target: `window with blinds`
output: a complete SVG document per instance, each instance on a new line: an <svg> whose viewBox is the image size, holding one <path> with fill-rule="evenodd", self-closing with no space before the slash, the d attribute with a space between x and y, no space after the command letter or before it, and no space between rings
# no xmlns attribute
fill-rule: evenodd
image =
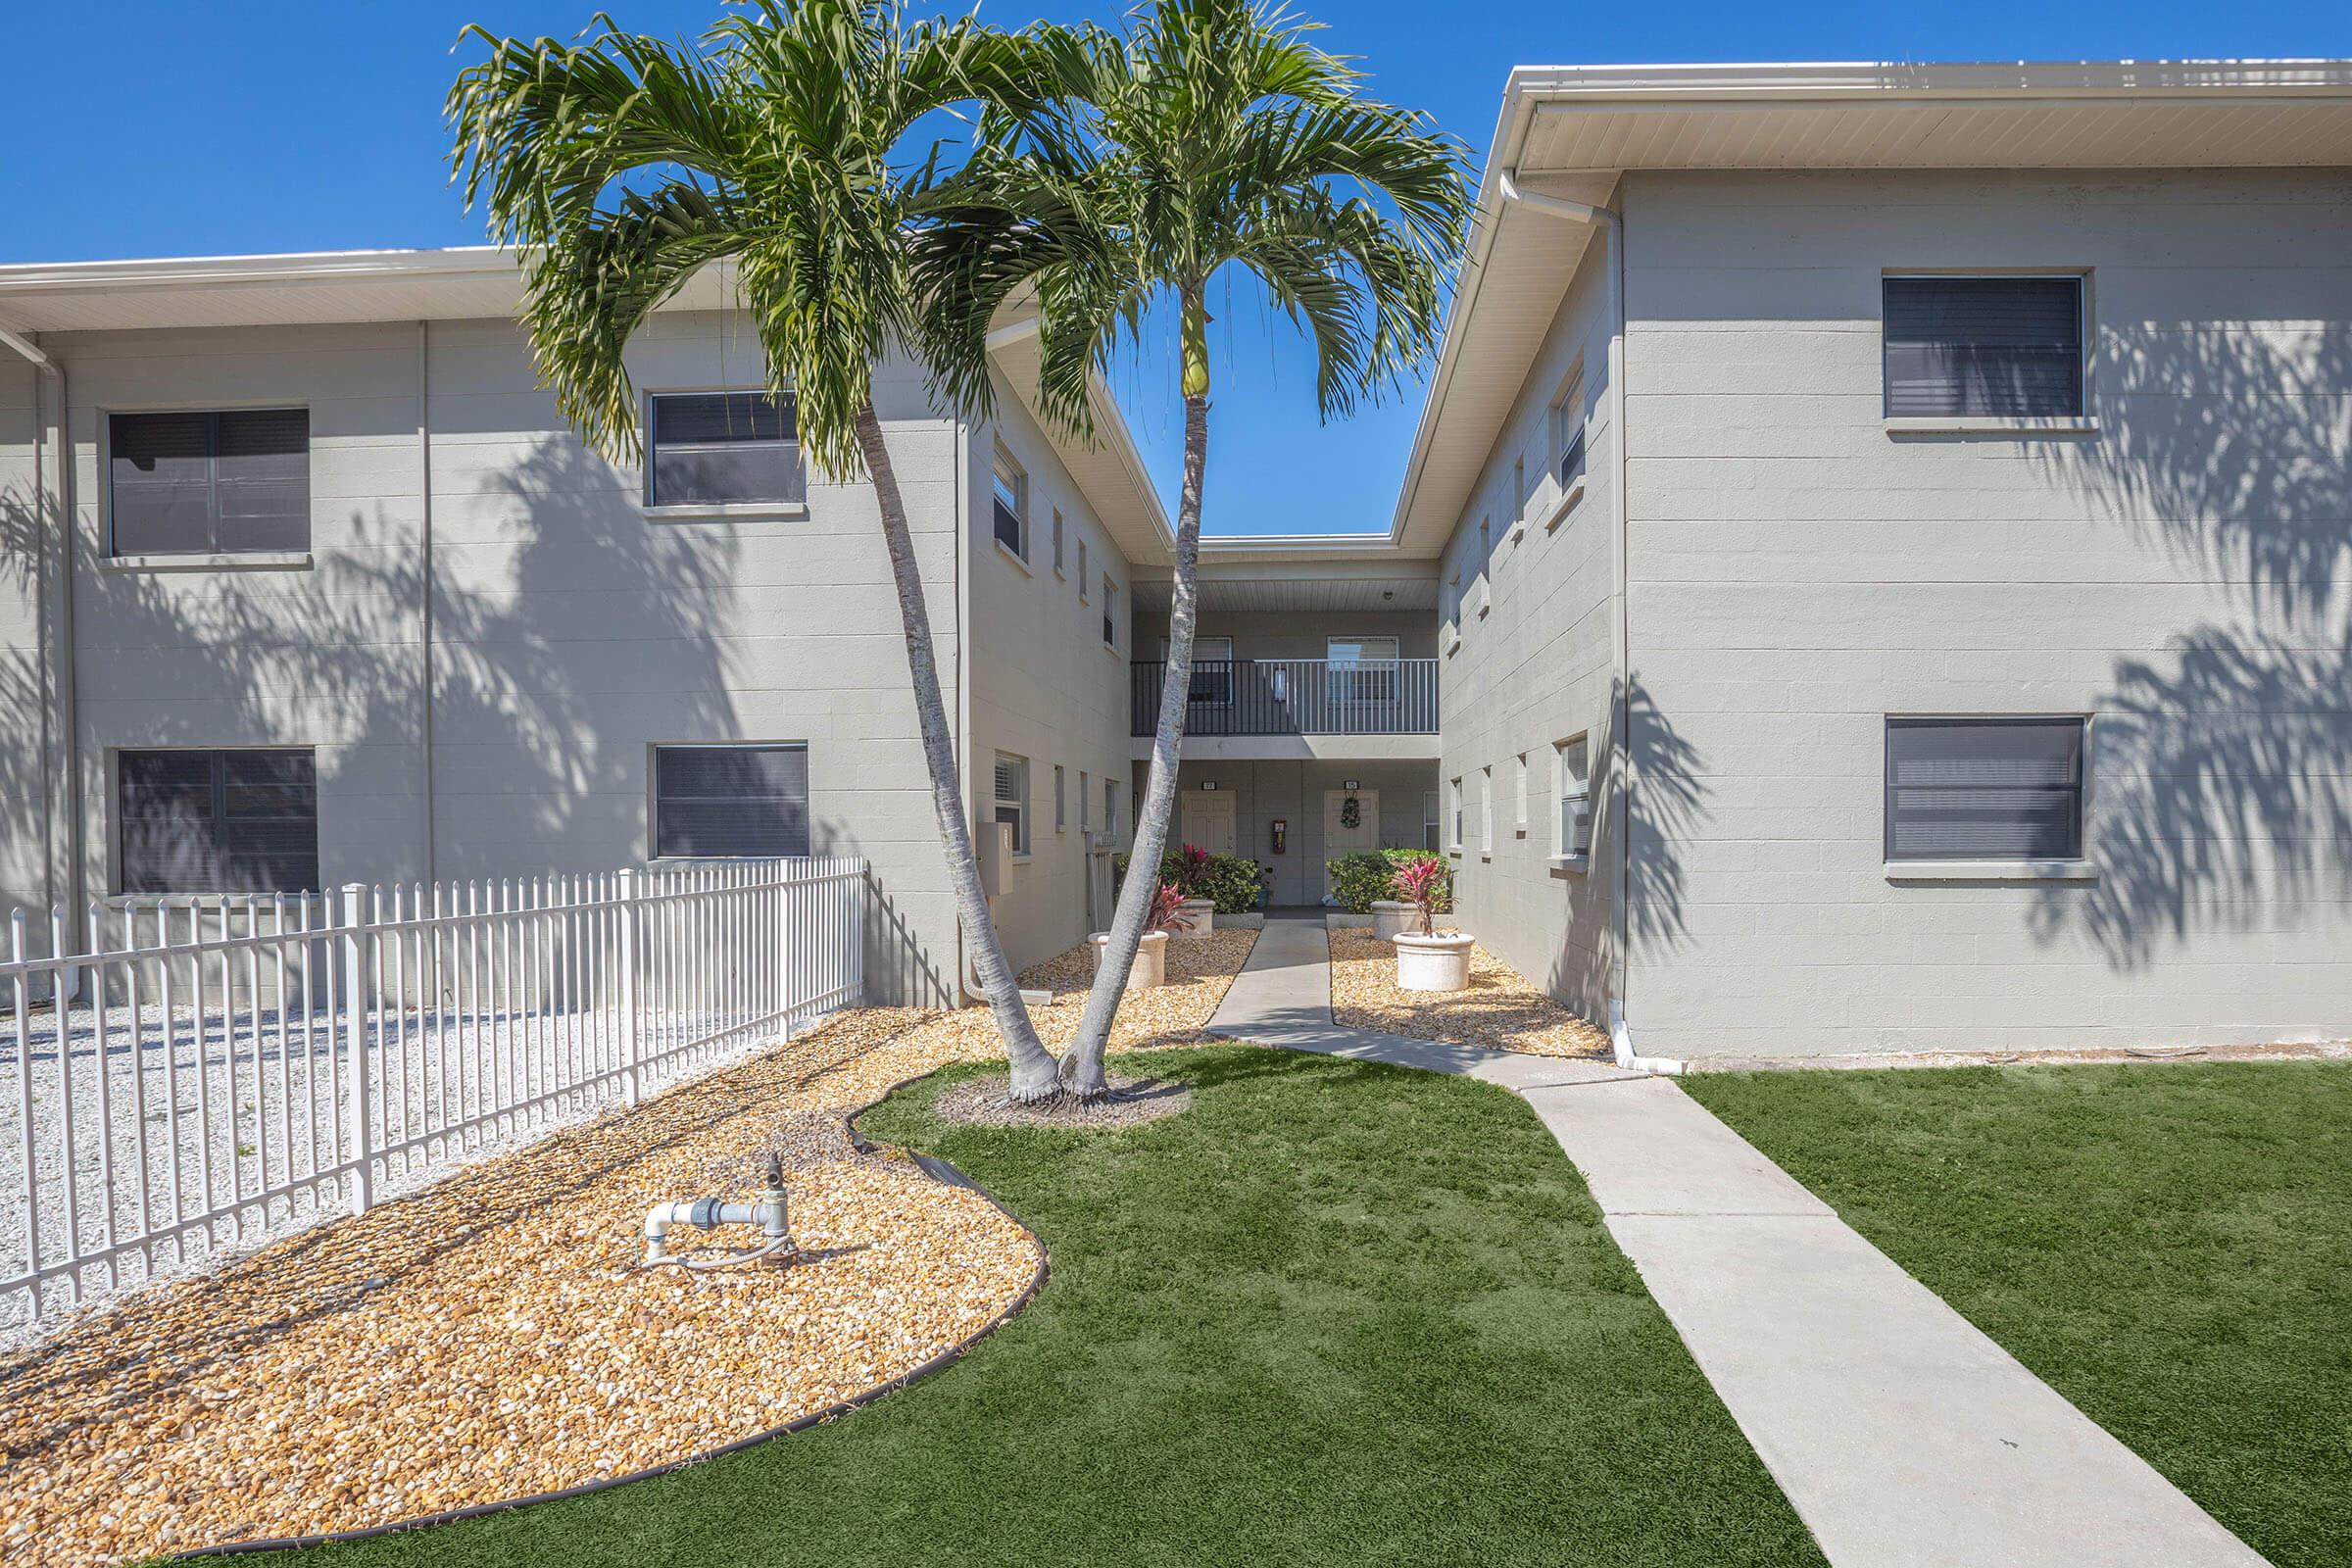
<svg viewBox="0 0 2352 1568"><path fill-rule="evenodd" d="M1888 276L1884 279L1884 398L1887 417L2075 417L2083 414L2083 277L2069 276Z"/></svg>
<svg viewBox="0 0 2352 1568"><path fill-rule="evenodd" d="M108 467L112 551L117 556L303 551L310 546L309 416L307 409L113 414L108 418Z"/></svg>
<svg viewBox="0 0 2352 1568"><path fill-rule="evenodd" d="M1585 476L1586 466L1586 427L1582 367L1570 374L1550 409L1554 476L1563 494Z"/></svg>
<svg viewBox="0 0 2352 1568"><path fill-rule="evenodd" d="M117 754L119 882L122 894L293 893L319 888L315 758L309 749L124 751Z"/></svg>
<svg viewBox="0 0 2352 1568"><path fill-rule="evenodd" d="M2085 720L2079 716L2020 718L1888 718L1886 725L1885 857L1889 860L1935 860L2078 859L2082 855Z"/></svg>
<svg viewBox="0 0 2352 1568"><path fill-rule="evenodd" d="M649 505L657 507L780 504L799 505L807 500L807 474L797 431L797 400L788 392L778 401L764 392L662 393L650 398Z"/></svg>
<svg viewBox="0 0 2352 1568"><path fill-rule="evenodd" d="M1557 803L1554 855L1561 858L1590 855L1592 823L1588 736L1580 735L1556 743L1554 750Z"/></svg>
<svg viewBox="0 0 2352 1568"><path fill-rule="evenodd" d="M994 771L995 820L1011 828L1013 854L1024 855L1031 852L1028 813L1028 764L1027 760L1005 754L997 754Z"/></svg>
<svg viewBox="0 0 2352 1568"><path fill-rule="evenodd" d="M769 745L657 746L654 753L654 855L664 858L771 858L808 857L811 852L807 745L803 744Z"/></svg>

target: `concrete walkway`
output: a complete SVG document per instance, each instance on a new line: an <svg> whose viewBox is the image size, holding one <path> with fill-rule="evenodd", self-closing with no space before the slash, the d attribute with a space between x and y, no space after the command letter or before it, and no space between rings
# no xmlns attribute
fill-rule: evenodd
<svg viewBox="0 0 2352 1568"><path fill-rule="evenodd" d="M1273 1046L1465 1074L1523 1095L1582 1172L1608 1227L1831 1561L1842 1568L2132 1568L2260 1564L2264 1561L2148 1466L1838 1218L1830 1208L1668 1080L1623 1073L1612 1066L1476 1050L1339 1027L1331 1020L1328 950L1321 921L1271 919L1209 1027Z"/></svg>

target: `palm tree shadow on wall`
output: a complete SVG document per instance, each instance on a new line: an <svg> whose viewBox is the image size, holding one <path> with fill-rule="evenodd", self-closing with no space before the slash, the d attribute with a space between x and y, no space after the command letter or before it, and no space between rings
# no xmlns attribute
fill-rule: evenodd
<svg viewBox="0 0 2352 1568"><path fill-rule="evenodd" d="M2104 331L2097 368L2100 402L2121 410L2097 439L2035 454L2047 479L2091 500L2094 512L2166 560L2182 580L2207 583L2219 613L2173 636L2162 654L2123 657L2095 703L2087 850L2100 874L2092 886L2044 885L2031 909L2036 938L2085 937L2115 969L2143 967L2207 931L2259 931L2276 904L2352 898L2352 482L2342 412L2352 380L2352 342L2343 329L2286 324L2341 316L2341 302L2285 304L2279 325L2209 321Z"/></svg>
<svg viewBox="0 0 2352 1568"><path fill-rule="evenodd" d="M1687 936L1683 846L1706 823L1708 791L1703 779L1704 757L1659 707L1636 671L1630 679L1613 681L1609 713L1622 716L1634 781L1627 822L1595 821L1593 864L1580 877L1573 876L1567 948L1554 959L1551 990L1581 998L1596 1022L1611 989L1610 968L1617 938L1609 912L1614 892L1613 834L1630 831L1632 851L1627 869L1626 938L1634 964L1679 951ZM1613 735L1592 737L1592 798L1599 804L1616 799L1611 771L1618 754Z"/></svg>
<svg viewBox="0 0 2352 1568"><path fill-rule="evenodd" d="M436 874L443 882L611 872L648 851L647 746L659 740L801 739L745 734L732 694L786 683L750 662L771 656L758 638L728 647L715 635L747 593L741 528L651 523L610 466L569 437L546 436L472 496L452 496L443 473L431 606ZM310 571L219 576L80 570L79 636L102 661L84 668L82 708L108 746L166 747L318 743L324 879L407 883L423 878L421 775L426 705L419 642L424 564L414 527L369 505L318 540ZM877 998L940 998L948 987L885 886L871 885L865 972ZM0 490L0 588L30 597L44 532L29 495ZM37 714L47 697L37 649L0 649L0 712ZM39 746L0 747L0 800L30 813L43 796ZM108 831L104 759L84 746L86 832ZM863 855L854 823L820 819L811 826L815 855ZM94 837L85 858L101 867L112 859Z"/></svg>

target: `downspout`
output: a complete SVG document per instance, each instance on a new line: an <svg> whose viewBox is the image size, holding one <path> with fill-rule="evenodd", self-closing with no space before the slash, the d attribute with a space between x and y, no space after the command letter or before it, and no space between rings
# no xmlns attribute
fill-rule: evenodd
<svg viewBox="0 0 2352 1568"><path fill-rule="evenodd" d="M1504 169L1498 176L1498 190L1505 203L1523 206L1563 220L1604 227L1609 254L1610 335L1608 357L1611 434L1616 501L1616 538L1612 555L1612 588L1616 602L1612 655L1617 680L1612 721L1619 784L1614 827L1612 985L1609 1005L1609 1036L1617 1065L1631 1071L1675 1075L1686 1070L1681 1059L1641 1056L1636 1050L1625 1013L1630 975L1631 808L1636 779L1631 741L1631 676L1629 586L1630 502L1625 389L1627 316L1625 224L1619 210L1527 191L1518 184L1516 169Z"/></svg>
<svg viewBox="0 0 2352 1568"><path fill-rule="evenodd" d="M74 619L73 468L67 374L63 367L28 337L0 326L0 342L34 367L47 393L35 406L35 513L42 515L49 491L45 471L55 469L57 532L57 700L43 707L44 754L53 748L59 753L65 836L62 887L57 847L59 807L44 810L44 890L53 907L82 909L83 845ZM56 422L55 442L46 436L53 404ZM57 733L48 734L54 709Z"/></svg>

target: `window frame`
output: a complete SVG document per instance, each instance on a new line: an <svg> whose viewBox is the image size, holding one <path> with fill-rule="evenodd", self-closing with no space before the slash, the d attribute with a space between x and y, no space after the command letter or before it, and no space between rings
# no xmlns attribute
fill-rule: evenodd
<svg viewBox="0 0 2352 1568"><path fill-rule="evenodd" d="M230 746L129 746L110 748L107 757L112 861L109 883L113 898L135 900L174 900L282 893L292 897L305 892L325 894L323 859L319 838L319 793L316 745L234 745ZM131 819L125 809L125 759L168 754L208 758L210 763L208 783L212 810L206 821L226 821L224 759L235 754L300 756L311 763L311 884L306 888L270 889L217 886L198 889L130 888L129 834ZM253 818L257 820L300 820L296 818Z"/></svg>
<svg viewBox="0 0 2352 1568"><path fill-rule="evenodd" d="M2094 321L2093 270L2089 268L2043 267L2008 269L1977 268L1889 268L1881 271L1880 355L1882 420L1889 434L1981 433L2097 433L2099 425L2093 410ZM1891 347L1887 329L1888 285L1904 281L2065 281L2075 284L2077 406L2071 413L2010 414L1895 415L1891 411L1891 380L1886 360Z"/></svg>
<svg viewBox="0 0 2352 1568"><path fill-rule="evenodd" d="M991 537L996 546L1025 566L1029 565L1033 541L1030 517L1033 502L1029 473L1010 452L1000 445L995 450L992 466L991 508ZM1008 512L1013 522L1017 543L1009 543L1004 538L1003 525ZM1012 492L1013 501L1009 509L997 490L1001 483Z"/></svg>
<svg viewBox="0 0 2352 1568"><path fill-rule="evenodd" d="M796 389L787 386L782 394L792 400L794 439L790 443L799 462L802 498L797 501L662 502L659 498L656 479L658 421L656 404L662 398L745 395L775 396L768 387L736 385L677 385L643 389L640 410L643 442L640 508L650 519L747 518L797 518L808 515L807 492L811 478L806 443L801 440Z"/></svg>
<svg viewBox="0 0 2352 1568"><path fill-rule="evenodd" d="M1118 586L1109 573L1103 573L1102 580L1102 627L1103 646L1114 654L1118 651L1117 626Z"/></svg>
<svg viewBox="0 0 2352 1568"><path fill-rule="evenodd" d="M1491 858L1494 852L1494 822L1493 765L1489 764L1479 769L1480 791L1479 801L1481 829L1480 836L1480 854L1483 858Z"/></svg>
<svg viewBox="0 0 2352 1568"><path fill-rule="evenodd" d="M1088 542L1083 536L1076 540L1076 575L1079 602L1084 606L1091 603L1089 582Z"/></svg>
<svg viewBox="0 0 2352 1568"><path fill-rule="evenodd" d="M1558 525L1586 494L1589 474L1589 415L1586 404L1584 363L1581 353L1562 380L1548 408L1550 446L1548 471L1557 496L1546 517L1546 530Z"/></svg>
<svg viewBox="0 0 2352 1568"><path fill-rule="evenodd" d="M1448 796L1450 838L1446 851L1457 858L1463 855L1465 830L1464 813L1464 778L1457 775L1448 780Z"/></svg>
<svg viewBox="0 0 2352 1568"><path fill-rule="evenodd" d="M1422 791L1423 816L1423 853L1444 853L1441 793L1436 790Z"/></svg>
<svg viewBox="0 0 2352 1568"><path fill-rule="evenodd" d="M1234 699L1234 675L1238 663L1233 636L1227 635L1206 635L1196 633L1190 663L1187 703L1188 708L1231 709ZM1222 645L1225 651L1222 659L1205 661L1211 665L1221 664L1223 669L1202 670L1201 647L1203 643ZM1171 652L1168 638L1161 637L1161 657L1163 663L1169 660Z"/></svg>
<svg viewBox="0 0 2352 1568"><path fill-rule="evenodd" d="M1118 831L1118 779L1106 776L1102 780L1103 796L1104 819L1102 830L1115 842Z"/></svg>
<svg viewBox="0 0 2352 1568"><path fill-rule="evenodd" d="M1032 853L1032 824L1029 803L1031 788L1029 758L1000 750L993 754L991 780L992 786L990 825L1003 824L1007 810L1015 813L1012 855L1017 859L1028 858ZM1017 767L1018 787L1016 796L1004 795L1001 776L1007 763Z"/></svg>
<svg viewBox="0 0 2352 1568"><path fill-rule="evenodd" d="M1053 764L1054 816L1054 831L1057 834L1065 833L1067 829L1066 801L1066 772L1064 764Z"/></svg>
<svg viewBox="0 0 2352 1568"><path fill-rule="evenodd" d="M1553 865L1573 869L1590 862L1592 824L1590 730L1571 735L1553 743ZM1581 805L1582 836L1572 824L1578 819L1570 808ZM1581 770L1570 765L1571 756L1581 759Z"/></svg>
<svg viewBox="0 0 2352 1568"><path fill-rule="evenodd" d="M1052 568L1057 578L1065 577L1064 564L1065 548L1065 516L1059 506L1052 510Z"/></svg>
<svg viewBox="0 0 2352 1568"><path fill-rule="evenodd" d="M1884 875L1890 881L2039 880L2060 881L2096 881L2099 873L2089 858L2090 816L2093 803L2096 715L2088 712L1891 712L1884 715L1882 730L1882 851ZM1894 854L1893 749L1897 728L1931 725L1966 727L2037 726L2079 728L2072 807L2072 854L2004 856L1919 854L1898 857Z"/></svg>
<svg viewBox="0 0 2352 1568"><path fill-rule="evenodd" d="M709 862L809 858L815 854L812 749L808 741L730 740L729 741L648 742L646 764L646 857L648 864L692 864ZM798 856L701 851L671 853L663 851L662 814L664 798L662 787L661 766L662 753L688 751L776 752L797 751L803 755L803 834L807 846ZM687 799L719 799L715 797L691 797Z"/></svg>
<svg viewBox="0 0 2352 1568"><path fill-rule="evenodd" d="M317 442L313 409L307 399L268 399L141 404L126 407L103 406L97 412L97 471L100 481L101 534L105 544L98 564L105 569L124 569L147 564L169 566L260 564L265 565L310 565L312 557L316 504L315 462ZM119 417L202 415L215 419L223 414L297 413L304 415L305 505L302 545L290 548L221 550L219 546L217 514L212 547L199 550L123 550L119 541L114 472L114 420ZM133 750L163 750L174 748L129 748ZM217 450L208 459L218 465Z"/></svg>

